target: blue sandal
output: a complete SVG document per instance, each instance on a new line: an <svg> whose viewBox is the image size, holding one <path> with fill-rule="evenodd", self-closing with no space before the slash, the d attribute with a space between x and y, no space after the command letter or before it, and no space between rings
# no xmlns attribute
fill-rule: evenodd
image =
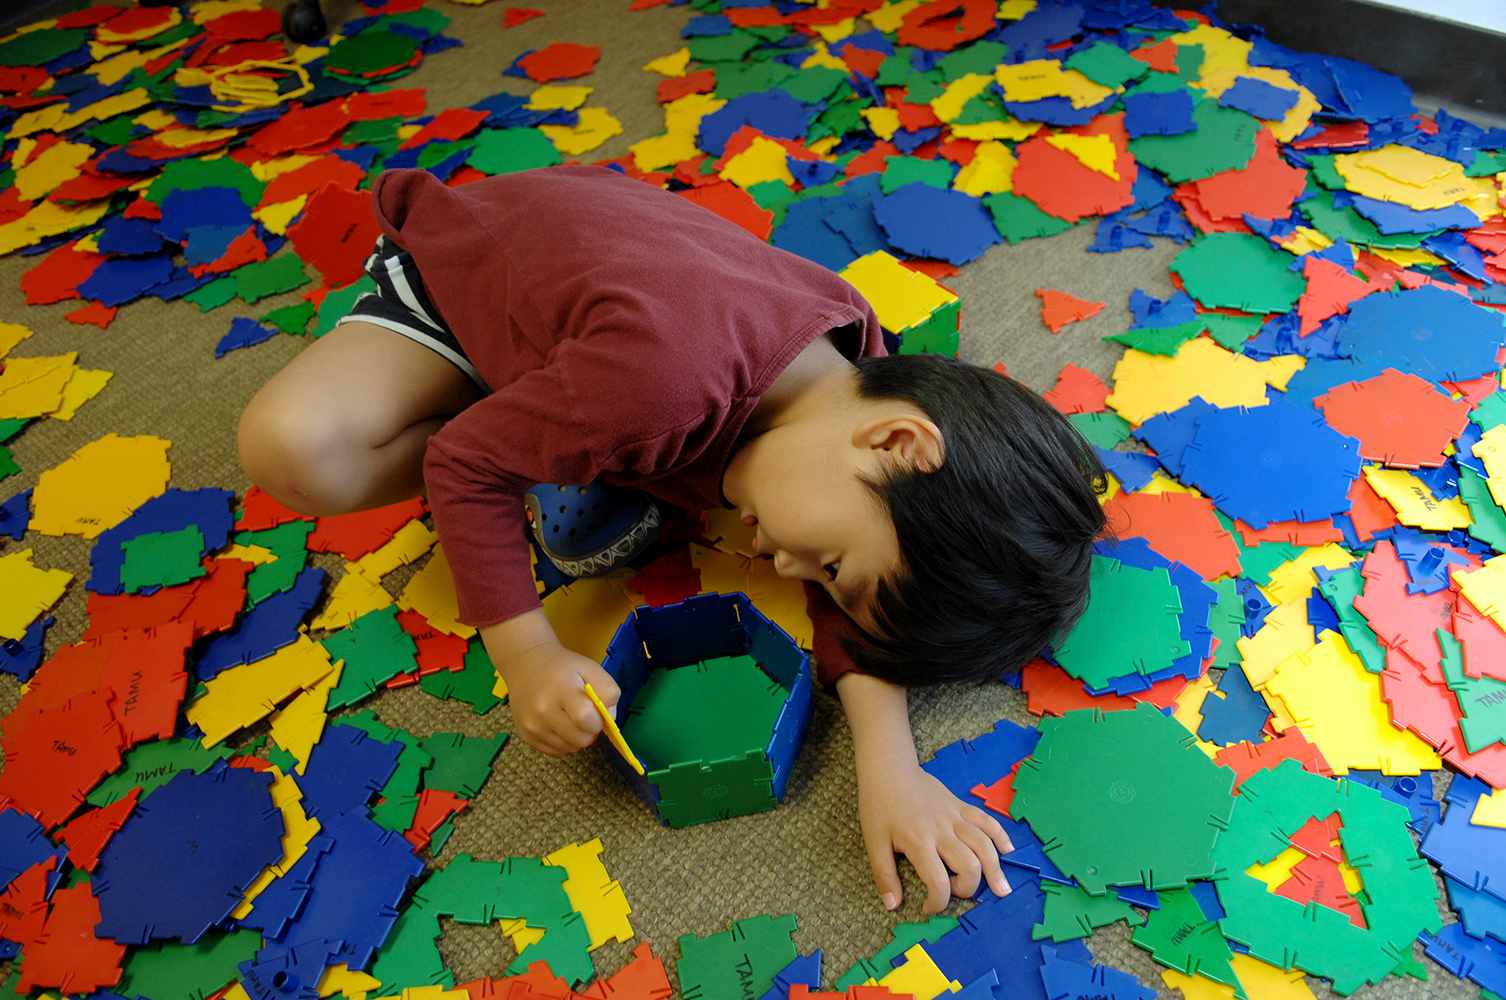
<svg viewBox="0 0 1506 1000"><path fill-rule="evenodd" d="M563 574L576 578L600 576L630 562L657 539L666 517L655 499L639 491L596 481L586 486L539 484L524 493L525 512L539 548Z"/></svg>

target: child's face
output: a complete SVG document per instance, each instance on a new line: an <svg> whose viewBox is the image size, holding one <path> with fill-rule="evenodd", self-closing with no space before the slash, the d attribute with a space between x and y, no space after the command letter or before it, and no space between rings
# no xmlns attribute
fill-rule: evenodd
<svg viewBox="0 0 1506 1000"><path fill-rule="evenodd" d="M896 532L887 512L859 477L859 470L843 462L805 463L790 461L778 463L749 481L739 497L728 496L740 509L743 523L756 528L755 543L758 553L772 556L776 573L785 578L811 581L825 588L836 602L864 631L872 631L874 597L879 579L895 577L901 563Z"/></svg>

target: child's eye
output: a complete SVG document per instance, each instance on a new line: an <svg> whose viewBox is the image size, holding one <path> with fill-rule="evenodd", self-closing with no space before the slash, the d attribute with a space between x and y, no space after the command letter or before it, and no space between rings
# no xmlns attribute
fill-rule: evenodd
<svg viewBox="0 0 1506 1000"><path fill-rule="evenodd" d="M840 563L831 563L833 564L828 564L823 567L828 576L830 581L834 581L837 577L840 567Z"/></svg>

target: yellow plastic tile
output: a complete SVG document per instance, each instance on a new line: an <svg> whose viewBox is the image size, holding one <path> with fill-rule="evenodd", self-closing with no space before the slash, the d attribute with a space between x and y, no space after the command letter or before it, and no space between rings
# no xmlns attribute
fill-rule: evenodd
<svg viewBox="0 0 1506 1000"><path fill-rule="evenodd" d="M647 171L657 170L700 155L697 144L700 119L722 107L726 102L709 94L691 94L665 105L665 134L645 139L628 147L639 170Z"/></svg>
<svg viewBox="0 0 1506 1000"><path fill-rule="evenodd" d="M1442 766L1435 749L1411 732L1392 725L1389 707L1381 697L1380 677L1367 671L1362 662L1338 633L1329 631L1312 651L1294 655L1281 664L1265 687L1284 701L1308 741L1317 745L1335 774L1347 775L1349 768L1378 769L1389 775L1413 775Z"/></svg>
<svg viewBox="0 0 1506 1000"><path fill-rule="evenodd" d="M1293 601L1274 608L1264 620L1260 629L1252 636L1239 638L1236 644L1240 654L1244 671L1251 686L1257 690L1262 690L1281 664L1294 655L1310 651L1316 644L1308 619L1305 601Z"/></svg>
<svg viewBox="0 0 1506 1000"><path fill-rule="evenodd" d="M1012 180L1014 169L1018 161L1008 148L996 140L987 140L976 148L974 159L960 170L953 184L954 188L976 197L1012 190Z"/></svg>
<svg viewBox="0 0 1506 1000"><path fill-rule="evenodd" d="M1269 863L1252 865L1244 873L1263 882L1268 886L1268 891L1273 893L1292 876L1292 869L1309 856L1297 847L1287 847Z"/></svg>
<svg viewBox="0 0 1506 1000"><path fill-rule="evenodd" d="M1173 718L1181 724L1195 737L1203 721L1200 708L1207 695L1215 691L1217 683L1212 677L1205 674L1189 684L1178 696L1173 704ZM1196 740L1196 745L1211 758L1221 749L1214 744L1201 740Z"/></svg>
<svg viewBox="0 0 1506 1000"><path fill-rule="evenodd" d="M612 713L599 696L590 683L585 683L584 692L592 703L603 724L602 733L638 775L643 775L647 772L641 761L628 745Z"/></svg>
<svg viewBox="0 0 1506 1000"><path fill-rule="evenodd" d="M784 147L767 138L756 137L745 150L727 159L719 173L721 178L746 189L757 183L776 180L793 187L795 180L788 166L788 154Z"/></svg>
<svg viewBox="0 0 1506 1000"><path fill-rule="evenodd" d="M255 899L277 879L285 875L306 852L308 843L322 828L318 820L307 816L301 804L303 794L293 778L274 766L274 780L270 788L274 805L282 812L285 830L281 838L282 856L279 860L265 867L244 892L242 901L230 914L236 919L242 919L252 912Z"/></svg>
<svg viewBox="0 0 1506 1000"><path fill-rule="evenodd" d="M603 108L582 108L578 113L578 124L574 126L542 125L538 128L556 147L563 155L576 156L595 149L612 137L623 133L624 129L620 121Z"/></svg>
<svg viewBox="0 0 1506 1000"><path fill-rule="evenodd" d="M378 579L402 566L416 562L429 552L438 541L438 535L418 519L414 519L396 531L391 540L380 548L362 557L356 563L365 574Z"/></svg>
<svg viewBox="0 0 1506 1000"><path fill-rule="evenodd" d="M596 88L586 86L575 86L543 85L534 91L525 107L534 110L549 110L553 109L574 110L580 107Z"/></svg>
<svg viewBox="0 0 1506 1000"><path fill-rule="evenodd" d="M1161 978L1166 985L1181 992L1185 1000L1234 1000L1236 989L1200 976L1189 976L1175 970L1167 968L1160 971Z"/></svg>
<svg viewBox="0 0 1506 1000"><path fill-rule="evenodd" d="M1145 494L1155 495L1174 492L1202 495L1195 487L1188 486L1168 477L1163 473L1159 471L1153 474L1151 482L1137 492Z"/></svg>
<svg viewBox="0 0 1506 1000"><path fill-rule="evenodd" d="M784 629L801 648L809 650L813 639L813 626L806 611L805 589L800 581L782 578L774 570L772 560L767 558L750 559L692 544L690 548L692 565L701 572L701 593L717 593L744 592L760 612Z"/></svg>
<svg viewBox="0 0 1506 1000"><path fill-rule="evenodd" d="M1333 245L1333 241L1324 234L1314 229L1304 226L1298 226L1291 235L1277 241L1282 248L1295 256L1300 256L1307 253L1321 250Z"/></svg>
<svg viewBox="0 0 1506 1000"><path fill-rule="evenodd" d="M1300 968L1284 970L1246 954L1235 954L1231 960L1231 965L1247 996L1261 1000L1315 1000L1314 995L1306 983L1304 974Z"/></svg>
<svg viewBox="0 0 1506 1000"><path fill-rule="evenodd" d="M71 420L83 404L98 395L113 376L109 371L80 369L75 367L69 380L64 388L61 405L49 415L52 419Z"/></svg>
<svg viewBox="0 0 1506 1000"><path fill-rule="evenodd" d="M1177 46L1201 46L1204 54L1199 83L1209 75L1222 72L1247 73L1249 69L1248 57L1253 47L1252 43L1239 38L1224 30L1205 24L1199 24L1193 29L1169 36Z"/></svg>
<svg viewBox="0 0 1506 1000"><path fill-rule="evenodd" d="M917 944L904 952L905 962L877 981L878 985L888 987L891 994L909 994L916 1000L933 1000L946 992L957 993L963 988L959 981L948 979L925 951L923 945Z"/></svg>
<svg viewBox="0 0 1506 1000"><path fill-rule="evenodd" d="M1047 144L1072 154L1084 167L1105 175L1116 181L1121 179L1115 167L1118 151L1112 139L1106 135L1083 136L1072 133L1056 133L1046 137Z"/></svg>
<svg viewBox="0 0 1506 1000"><path fill-rule="evenodd" d="M252 212L253 217L260 221L269 230L280 235L285 234L288 227L302 211L309 197L306 193L288 201L261 207Z"/></svg>
<svg viewBox="0 0 1506 1000"><path fill-rule="evenodd" d="M690 52L688 47L684 47L670 55L661 57L651 61L642 67L643 71L654 72L667 77L682 77L686 75L690 58Z"/></svg>
<svg viewBox="0 0 1506 1000"><path fill-rule="evenodd" d="M836 69L843 72L850 71L845 63L829 52L827 42L823 40L814 44L815 51L800 64L800 69L818 67ZM818 31L820 26L816 26Z"/></svg>
<svg viewBox="0 0 1506 1000"><path fill-rule="evenodd" d="M26 629L42 614L61 598L73 576L62 568L45 570L35 566L32 560L33 549L29 548L0 556L0 637L19 640L24 637Z"/></svg>
<svg viewBox="0 0 1506 1000"><path fill-rule="evenodd" d="M1471 824L1506 828L1506 790L1496 789L1488 796L1482 796L1478 801L1474 812L1471 817Z"/></svg>
<svg viewBox="0 0 1506 1000"><path fill-rule="evenodd" d="M888 0L877 9L865 14L865 19L874 27L886 34L892 34L901 27L904 16L928 0Z"/></svg>
<svg viewBox="0 0 1506 1000"><path fill-rule="evenodd" d="M20 343L33 335L33 331L23 325L0 322L0 359L6 355Z"/></svg>
<svg viewBox="0 0 1506 1000"><path fill-rule="evenodd" d="M985 91L994 80L991 74L968 73L949 83L944 93L929 102L937 117L946 122L950 122L960 115L966 103L974 97Z"/></svg>
<svg viewBox="0 0 1506 1000"><path fill-rule="evenodd" d="M62 205L46 200L37 203L20 218L0 225L0 256L21 248L33 245L45 239L92 225L104 217L111 209L107 198L73 207Z"/></svg>
<svg viewBox="0 0 1506 1000"><path fill-rule="evenodd" d="M1037 8L1036 0L1003 0L999 6L997 15L998 19L1006 21L1018 20Z"/></svg>
<svg viewBox="0 0 1506 1000"><path fill-rule="evenodd" d="M873 133L885 141L891 140L896 132L900 129L901 125L898 109L873 107L861 110L860 115Z"/></svg>
<svg viewBox="0 0 1506 1000"><path fill-rule="evenodd" d="M1486 209L1493 206L1495 193L1491 178L1470 178L1465 176L1463 167L1453 161L1408 147L1392 144L1374 150L1336 155L1333 166L1344 179L1346 188L1355 193L1381 200L1399 203L1420 210L1444 208L1452 205L1477 203L1484 196Z"/></svg>
<svg viewBox="0 0 1506 1000"><path fill-rule="evenodd" d="M431 625L443 632L469 639L476 634L476 629L457 621L458 605L452 577L442 547L436 545L428 563L411 578L397 602L401 609L416 611L427 619Z"/></svg>
<svg viewBox="0 0 1506 1000"><path fill-rule="evenodd" d="M1083 108L1098 104L1114 94L1114 90L1097 84L1077 70L1064 70L1060 62L1048 59L1038 59L1012 65L999 65L995 71L995 78L1003 89L1005 100L1026 102L1051 97L1068 97L1075 108Z"/></svg>
<svg viewBox="0 0 1506 1000"><path fill-rule="evenodd" d="M164 145L174 148L185 148L206 143L227 141L238 135L238 129L228 129L206 130L188 127L172 128L157 133L154 138Z"/></svg>
<svg viewBox="0 0 1506 1000"><path fill-rule="evenodd" d="M1448 263L1441 258L1421 248L1409 248L1395 249L1372 247L1370 251L1385 260L1405 266L1422 265L1443 267Z"/></svg>
<svg viewBox="0 0 1506 1000"><path fill-rule="evenodd" d="M263 546L232 544L217 554L215 559L234 559L253 563L255 565L262 565L276 562L278 557L272 550Z"/></svg>
<svg viewBox="0 0 1506 1000"><path fill-rule="evenodd" d="M73 376L77 352L69 352L65 355L52 357L19 357L6 359L4 370L0 374L0 419L37 417L53 413L62 406L64 389Z"/></svg>
<svg viewBox="0 0 1506 1000"><path fill-rule="evenodd" d="M1438 500L1424 483L1407 471L1366 465L1363 470L1366 481L1372 489L1392 506L1399 521L1404 525L1432 531L1444 531L1468 527L1473 523L1467 506L1460 497Z"/></svg>
<svg viewBox="0 0 1506 1000"><path fill-rule="evenodd" d="M498 927L504 935L508 937L515 951L520 953L525 949L543 939L545 932L542 928L529 927L524 918L515 918L498 920Z"/></svg>
<svg viewBox="0 0 1506 1000"><path fill-rule="evenodd" d="M581 913L591 940L589 948L595 950L610 941L627 942L636 935L628 920L631 910L620 884L612 879L600 857L603 847L599 838L583 843L574 843L553 852L543 859L546 864L564 867L569 875L563 885L573 909Z"/></svg>
<svg viewBox="0 0 1506 1000"><path fill-rule="evenodd" d="M86 143L59 142L29 160L25 165L16 171L12 183L21 197L28 201L35 201L43 197L64 182L81 175L83 164L96 155L93 147Z"/></svg>
<svg viewBox="0 0 1506 1000"><path fill-rule="evenodd" d="M66 115L67 111L65 102L46 106L34 111L24 113L18 117L7 134L7 138L22 138L46 131L53 131ZM22 154L24 149L18 146L17 153ZM24 162L24 155L19 157L20 162Z"/></svg>
<svg viewBox="0 0 1506 1000"><path fill-rule="evenodd" d="M327 998L338 993L348 1000L366 1000L367 994L381 988L381 981L363 972L349 970L347 963L340 963L326 967L318 985L318 993L321 998Z"/></svg>
<svg viewBox="0 0 1506 1000"><path fill-rule="evenodd" d="M542 602L544 610L559 640L567 649L599 662L605 657L606 649L617 628L624 622L635 606L644 603L642 598L618 586L612 577L621 575L615 573L608 576L579 579L550 593Z"/></svg>
<svg viewBox="0 0 1506 1000"><path fill-rule="evenodd" d="M1506 558L1498 556L1484 562L1482 566L1472 571L1463 566L1451 570L1452 579L1457 588L1478 610L1488 615L1502 628L1506 630Z"/></svg>
<svg viewBox="0 0 1506 1000"><path fill-rule="evenodd" d="M1482 460L1487 472L1486 481L1494 501L1500 507L1506 499L1506 425L1497 425L1484 432L1479 442L1474 445L1473 454Z"/></svg>
<svg viewBox="0 0 1506 1000"><path fill-rule="evenodd" d="M400 995L392 995L391 1000L470 1000L470 994L464 989L447 990L440 985L403 988Z"/></svg>
<svg viewBox="0 0 1506 1000"><path fill-rule="evenodd" d="M296 758L295 773L303 775L313 748L321 739L327 719L328 695L339 682L343 669L343 661L338 661L337 667L321 680L295 696L286 707L273 714L270 723L270 735L278 746Z"/></svg>
<svg viewBox="0 0 1506 1000"><path fill-rule="evenodd" d="M1140 424L1152 416L1186 406L1195 395L1218 407L1265 406L1267 385L1283 390L1291 377L1305 366L1305 358L1290 355L1278 356L1262 363L1226 350L1210 339L1200 336L1184 343L1174 356L1163 356L1127 349L1113 372L1114 392L1107 397L1107 404L1132 424Z"/></svg>
<svg viewBox="0 0 1506 1000"><path fill-rule="evenodd" d="M1039 132L1045 126L1038 122L1020 122L1012 119L1004 121L990 121L968 125L952 125L951 130L953 137L980 141L991 139L1007 141L1021 141Z"/></svg>
<svg viewBox="0 0 1506 1000"><path fill-rule="evenodd" d="M957 301L957 295L931 277L906 267L896 258L884 251L875 251L852 262L839 274L862 294L873 307L884 329L898 334L924 323L938 310ZM717 512L725 519L717 524L725 530L735 530L751 539L753 531L737 523L737 511ZM748 549L740 554L753 555L752 550Z"/></svg>
<svg viewBox="0 0 1506 1000"><path fill-rule="evenodd" d="M1312 588L1319 583L1313 571L1317 567L1340 569L1353 563L1356 557L1335 542L1319 546L1309 546L1298 556L1271 571L1269 583L1261 589L1273 603L1284 604L1299 600L1304 601L1311 595Z"/></svg>
<svg viewBox="0 0 1506 1000"><path fill-rule="evenodd" d="M257 662L224 670L206 684L206 692L187 707L186 717L204 732L203 745L210 748L231 734L266 717L282 702L300 690L308 690L329 675L335 668L323 646L301 634L294 643Z"/></svg>
<svg viewBox="0 0 1506 1000"><path fill-rule="evenodd" d="M103 121L109 118L149 105L152 101L151 94L144 88L138 87L94 103L65 116L58 122L57 131L64 132L93 120Z"/></svg>
<svg viewBox="0 0 1506 1000"><path fill-rule="evenodd" d="M171 472L167 456L170 441L149 435L124 438L112 433L82 447L57 467L42 473L33 494L31 528L49 536L75 534L90 539L125 520L142 503L166 491Z"/></svg>

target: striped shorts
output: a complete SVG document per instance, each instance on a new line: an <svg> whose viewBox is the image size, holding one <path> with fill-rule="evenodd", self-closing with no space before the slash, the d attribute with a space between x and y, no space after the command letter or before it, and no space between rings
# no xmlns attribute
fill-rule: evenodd
<svg viewBox="0 0 1506 1000"><path fill-rule="evenodd" d="M413 257L383 236L378 239L373 254L365 261L364 270L376 283L377 291L364 293L355 303L350 313L337 322L360 321L389 329L431 349L456 366L484 393L489 394L491 390L464 352L458 340L429 300Z"/></svg>

